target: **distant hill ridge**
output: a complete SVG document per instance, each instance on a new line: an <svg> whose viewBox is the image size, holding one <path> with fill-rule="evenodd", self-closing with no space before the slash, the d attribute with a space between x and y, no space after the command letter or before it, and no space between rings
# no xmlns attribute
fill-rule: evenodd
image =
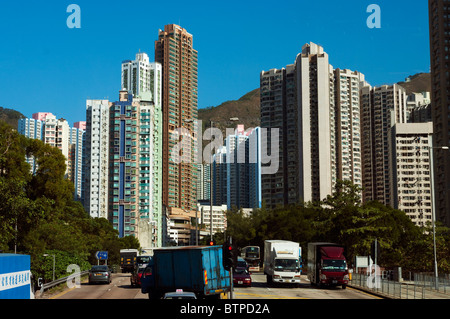
<svg viewBox="0 0 450 319"><path fill-rule="evenodd" d="M209 120L211 119L215 122L215 126L220 128L223 130L227 127L235 127L237 123L229 123L229 117L239 117L239 124L244 124L244 128L255 127L260 125L260 92L259 88L249 92L237 100L231 101L227 101L217 106L213 107L203 108L198 110L198 118L203 121L203 127L209 127ZM430 73L419 73L409 77L408 81L397 82L398 84L405 88L407 94L414 92L418 93L426 91L431 92L431 77Z"/></svg>
<svg viewBox="0 0 450 319"><path fill-rule="evenodd" d="M7 108L0 107L0 120L1 120L7 123L15 129L17 130L18 124L18 120L25 117L23 114L15 110Z"/></svg>
<svg viewBox="0 0 450 319"><path fill-rule="evenodd" d="M217 106L198 109L198 118L203 121L203 128L208 127L210 118L214 121L214 126L220 128L224 132L226 127L236 127L237 124L243 124L245 129L252 127L256 127L260 125L260 90L257 88L247 93L237 100L228 101L224 102ZM397 82L404 87L408 94L415 92L431 91L431 77L430 73L419 73L409 77L408 81ZM22 113L12 109L0 107L0 119L8 123L15 129L17 129L19 118L26 118ZM236 117L240 119L238 123L228 121L230 117ZM37 113L39 110L35 110Z"/></svg>

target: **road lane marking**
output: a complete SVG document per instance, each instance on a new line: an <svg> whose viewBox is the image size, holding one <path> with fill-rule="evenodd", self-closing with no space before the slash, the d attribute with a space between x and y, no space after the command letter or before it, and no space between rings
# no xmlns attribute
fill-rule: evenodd
<svg viewBox="0 0 450 319"><path fill-rule="evenodd" d="M75 287L73 287L58 294L49 298L50 299L56 299L73 290L77 288Z"/></svg>
<svg viewBox="0 0 450 319"><path fill-rule="evenodd" d="M235 295L245 295L257 297L274 297L269 299L308 299L310 298L298 297L293 297L277 295L260 294L250 293L242 293L234 292ZM267 299L269 298L265 298Z"/></svg>
<svg viewBox="0 0 450 319"><path fill-rule="evenodd" d="M384 299L380 297L366 292L350 287L347 287L347 289L353 290L353 291L364 294L377 299Z"/></svg>

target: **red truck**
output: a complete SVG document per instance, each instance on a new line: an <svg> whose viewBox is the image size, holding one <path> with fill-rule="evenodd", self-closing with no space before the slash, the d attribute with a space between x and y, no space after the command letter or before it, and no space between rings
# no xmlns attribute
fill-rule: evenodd
<svg viewBox="0 0 450 319"><path fill-rule="evenodd" d="M308 243L308 278L312 285L316 285L320 287L324 285L331 286L336 286L341 285L344 290L349 282L348 270L345 256L344 255L344 248L342 245L331 243Z"/></svg>

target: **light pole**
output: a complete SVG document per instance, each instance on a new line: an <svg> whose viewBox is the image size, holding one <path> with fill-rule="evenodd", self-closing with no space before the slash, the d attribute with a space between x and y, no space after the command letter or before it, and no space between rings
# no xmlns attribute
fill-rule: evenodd
<svg viewBox="0 0 450 319"><path fill-rule="evenodd" d="M213 242L213 153L211 149L210 158L210 182L209 187L210 185L210 242ZM228 120L232 122L239 121L239 117L232 117ZM211 137L212 139L212 131L214 123L211 118L210 120ZM191 123L197 120L193 119L186 119L185 122L187 123Z"/></svg>
<svg viewBox="0 0 450 319"><path fill-rule="evenodd" d="M210 160L210 242L213 242L213 192L213 154L211 151ZM232 117L228 120L232 122L239 121L239 117ZM213 126L213 122L214 121L210 120L210 127L212 130Z"/></svg>
<svg viewBox="0 0 450 319"><path fill-rule="evenodd" d="M433 239L434 261L435 288L438 289L438 266L437 261L436 238L435 225L436 219L435 215L434 180L434 172L433 153L433 149L440 149L447 150L450 148L447 146L434 147L428 146L429 153L430 177L431 198L432 208L432 225Z"/></svg>

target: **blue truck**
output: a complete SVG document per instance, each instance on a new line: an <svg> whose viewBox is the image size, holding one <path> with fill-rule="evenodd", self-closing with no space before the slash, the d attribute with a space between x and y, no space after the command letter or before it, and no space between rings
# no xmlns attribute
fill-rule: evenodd
<svg viewBox="0 0 450 319"><path fill-rule="evenodd" d="M230 272L224 269L223 264L223 257L222 246L186 246L184 247L171 247L155 249L153 257L145 270L141 280L141 289L142 293L148 293L150 299L158 299L164 296L165 293L174 292L181 289L184 291L194 292L198 298L215 298L219 299L222 295L231 291Z"/></svg>

